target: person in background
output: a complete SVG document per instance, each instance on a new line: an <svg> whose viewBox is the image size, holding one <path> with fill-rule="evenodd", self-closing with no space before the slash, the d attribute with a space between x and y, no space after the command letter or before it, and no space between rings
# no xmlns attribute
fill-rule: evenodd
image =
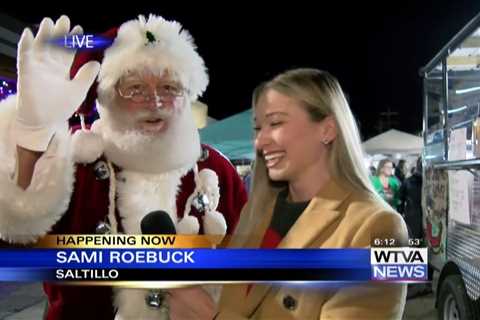
<svg viewBox="0 0 480 320"><path fill-rule="evenodd" d="M376 169L373 165L369 167L369 172L370 174L368 175L372 176L375 176L376 174Z"/></svg>
<svg viewBox="0 0 480 320"><path fill-rule="evenodd" d="M419 239L419 246L425 246L423 223L423 212L421 203L423 178L422 175L422 158L418 157L413 173L410 177L406 178L400 189L399 196L400 200L399 213L401 213L407 225L409 233L409 238L414 239ZM432 289L430 281L429 283L419 284L410 284L408 288L408 293L407 298L411 298L430 293ZM428 275L431 282L434 270L429 263Z"/></svg>
<svg viewBox="0 0 480 320"><path fill-rule="evenodd" d="M424 236L422 220L422 208L421 204L422 184L422 160L420 156L417 160L415 170L412 176L406 179L402 185L399 192L399 199L400 201L398 211L404 218L409 229L409 234L410 238L423 239Z"/></svg>
<svg viewBox="0 0 480 320"><path fill-rule="evenodd" d="M392 175L393 169L393 162L388 159L382 159L379 163L377 169L377 175L370 178L375 189L380 196L389 204L397 211L399 206L400 201L399 199L400 183L396 177Z"/></svg>
<svg viewBox="0 0 480 320"><path fill-rule="evenodd" d="M400 159L396 167L395 168L394 172L395 178L396 176L400 183L403 183L406 177L407 171L406 164L406 160L402 159Z"/></svg>

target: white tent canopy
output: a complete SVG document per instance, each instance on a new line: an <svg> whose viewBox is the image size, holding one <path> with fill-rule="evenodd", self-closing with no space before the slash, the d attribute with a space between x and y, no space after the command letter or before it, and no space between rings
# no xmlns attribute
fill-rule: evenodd
<svg viewBox="0 0 480 320"><path fill-rule="evenodd" d="M365 153L372 155L377 154L420 154L423 147L423 140L421 137L393 129L391 129L366 141L362 145Z"/></svg>

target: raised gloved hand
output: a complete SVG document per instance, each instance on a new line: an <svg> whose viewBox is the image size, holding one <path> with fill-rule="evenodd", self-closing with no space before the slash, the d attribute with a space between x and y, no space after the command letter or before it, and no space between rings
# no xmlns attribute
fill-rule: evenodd
<svg viewBox="0 0 480 320"><path fill-rule="evenodd" d="M30 29L25 29L19 42L17 63L18 81L17 106L17 115L14 127L17 145L33 151L45 151L57 128L64 126L66 122L80 105L85 98L90 87L99 72L100 66L98 62L90 62L86 64L79 70L74 79L71 80L69 74L75 51L59 47L48 41L69 34L83 34L81 27L77 26L70 30L70 19L66 16L61 16L55 23L49 18L45 18L41 23L35 39Z"/></svg>

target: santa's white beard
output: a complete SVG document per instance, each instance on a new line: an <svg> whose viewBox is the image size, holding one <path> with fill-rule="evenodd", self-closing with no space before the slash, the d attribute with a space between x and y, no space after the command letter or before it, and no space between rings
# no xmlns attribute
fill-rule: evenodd
<svg viewBox="0 0 480 320"><path fill-rule="evenodd" d="M115 164L126 170L148 173L164 173L173 170L188 167L193 167L201 153L200 139L198 131L194 122L193 115L189 104L179 111L175 112L168 121L168 126L165 131L154 135L144 133L134 129L122 130L117 118L111 114L112 111L105 107L99 107L100 115L99 123L94 127L94 131L99 131L103 138L105 154L107 158ZM116 110L112 112L123 112Z"/></svg>

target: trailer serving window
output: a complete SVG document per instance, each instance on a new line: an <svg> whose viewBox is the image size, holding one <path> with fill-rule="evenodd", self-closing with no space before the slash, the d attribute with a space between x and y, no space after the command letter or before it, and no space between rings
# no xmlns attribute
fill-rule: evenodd
<svg viewBox="0 0 480 320"><path fill-rule="evenodd" d="M442 319L480 319L480 142L480 13L444 47L420 73L423 78L424 108L424 149L422 201L425 235L429 248L429 261L437 273L434 284L439 312Z"/></svg>
<svg viewBox="0 0 480 320"><path fill-rule="evenodd" d="M474 159L480 156L477 140L479 136L475 132L479 115L480 91L480 71L479 67L480 61L480 31L476 30L459 45L448 57L446 61L447 75L447 84L448 88L447 93L447 124L450 134L455 130L465 130L466 136L466 146L465 159Z"/></svg>

